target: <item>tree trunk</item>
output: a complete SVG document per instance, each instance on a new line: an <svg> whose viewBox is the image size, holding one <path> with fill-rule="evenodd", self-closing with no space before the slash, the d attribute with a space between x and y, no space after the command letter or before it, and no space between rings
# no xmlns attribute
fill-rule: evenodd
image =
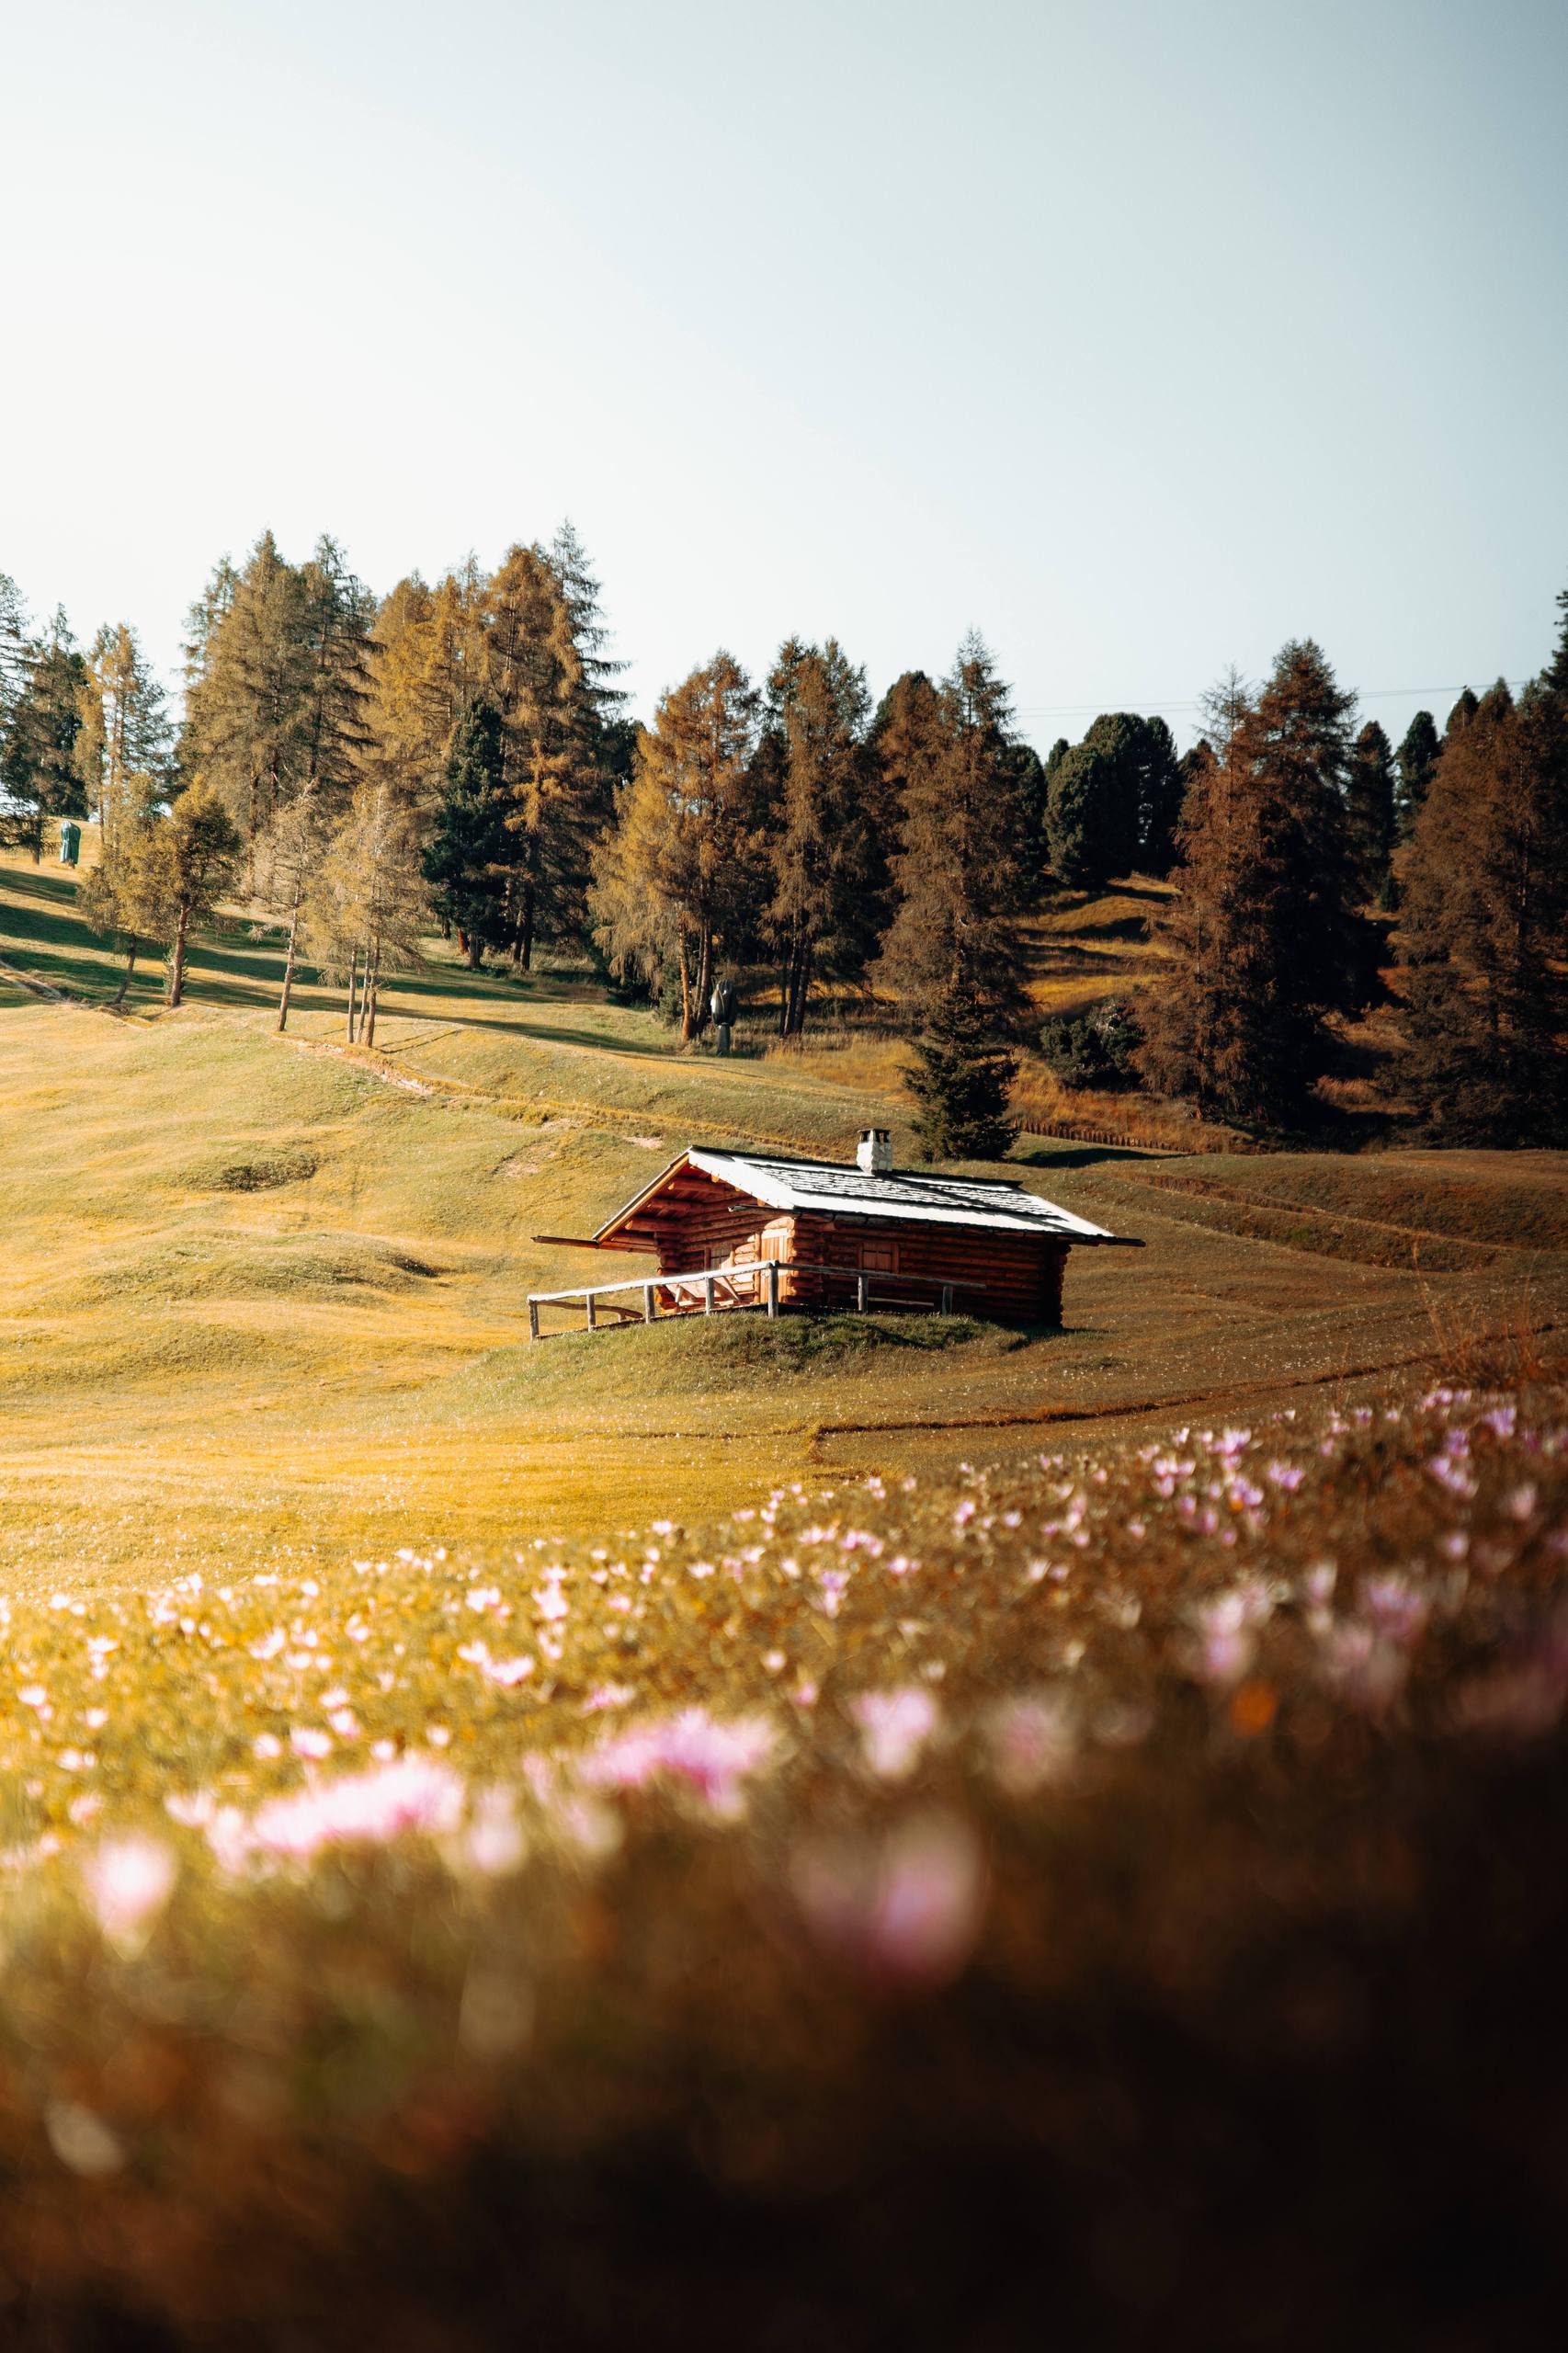
<svg viewBox="0 0 1568 2353"><path fill-rule="evenodd" d="M358 1015L358 949L356 946L351 951L347 988L347 1037L349 1043L355 1042L357 1037Z"/></svg>
<svg viewBox="0 0 1568 2353"><path fill-rule="evenodd" d="M369 962L365 983L363 1040L368 1048L373 1047L379 995L379 947Z"/></svg>
<svg viewBox="0 0 1568 2353"><path fill-rule="evenodd" d="M519 948L521 969L526 972L531 971L531 959L534 946L536 915L534 889L531 883L525 885L519 936Z"/></svg>
<svg viewBox="0 0 1568 2353"><path fill-rule="evenodd" d="M119 1008L124 1002L131 980L138 952L139 941L133 934L130 938L125 969L118 993L112 1002L114 1007Z"/></svg>
<svg viewBox="0 0 1568 2353"><path fill-rule="evenodd" d="M700 953L696 987L696 1013L695 1030L699 1036L705 1029L709 1018L709 1003L712 983L712 934L706 923L702 930Z"/></svg>
<svg viewBox="0 0 1568 2353"><path fill-rule="evenodd" d="M681 1040L682 1044L690 1042L693 1032L691 988L687 949L687 938L683 931L677 940L681 983L681 1007L682 1011Z"/></svg>
<svg viewBox="0 0 1568 2353"><path fill-rule="evenodd" d="M294 898L288 938L285 966L281 986L277 1025L278 1032L285 1031L290 1009L296 961L297 936L302 890L297 887Z"/></svg>
<svg viewBox="0 0 1568 2353"><path fill-rule="evenodd" d="M468 934L462 944L469 968L476 972L482 965L484 942L480 935L476 932Z"/></svg>
<svg viewBox="0 0 1568 2353"><path fill-rule="evenodd" d="M176 1008L182 1001L188 923L188 907L182 904L179 910L171 956L166 997L166 1004L170 1009Z"/></svg>

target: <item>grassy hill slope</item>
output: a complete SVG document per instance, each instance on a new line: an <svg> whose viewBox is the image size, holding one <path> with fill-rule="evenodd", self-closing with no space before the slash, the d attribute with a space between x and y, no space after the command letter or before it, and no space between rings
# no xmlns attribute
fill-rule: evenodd
<svg viewBox="0 0 1568 2353"><path fill-rule="evenodd" d="M1557 1313L1568 1268L1561 1164L1547 1156L1157 1158L1027 1139L1014 1165L1028 1184L1148 1244L1142 1254L1079 1254L1069 1270L1066 1330L1033 1336L900 1318L764 1329L749 1322L527 1342L525 1294L603 1274L590 1256L534 1242L536 1233L585 1233L687 1142L733 1138L840 1155L872 1118L911 1149L893 1055L681 1056L653 1018L559 974L517 983L440 961L391 988L374 1056L346 1051L335 999L306 984L286 1040L270 1024L279 944L252 928L197 953L187 1008L163 1016L150 971L119 1017L104 1010L118 967L75 920L73 878L15 861L0 868L0 960L64 1001L10 985L0 997L0 1187L8 1287L0 1324L0 1520L17 1580L141 1574L150 1561L242 1564L590 1528L713 1510L813 1466L936 1466L1033 1446L1040 1425L1257 1397L1426 1354L1471 1331Z"/></svg>

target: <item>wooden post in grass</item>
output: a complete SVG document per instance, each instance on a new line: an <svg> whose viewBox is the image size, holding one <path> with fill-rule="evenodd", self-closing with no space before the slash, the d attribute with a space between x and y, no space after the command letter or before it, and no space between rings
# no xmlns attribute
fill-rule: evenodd
<svg viewBox="0 0 1568 2353"><path fill-rule="evenodd" d="M943 1285L940 1296L940 1313L945 1316L950 1316L953 1312L954 1290L952 1285Z"/></svg>
<svg viewBox="0 0 1568 2353"><path fill-rule="evenodd" d="M537 1341L540 1337L540 1312L538 1301L530 1298L528 1303L530 1332L530 1340Z"/></svg>
<svg viewBox="0 0 1568 2353"><path fill-rule="evenodd" d="M646 1324L652 1324L656 1318L657 1312L655 1293L655 1286L652 1283L648 1283L643 1286L642 1293L643 1302L643 1319Z"/></svg>
<svg viewBox="0 0 1568 2353"><path fill-rule="evenodd" d="M714 1313L715 1302L715 1278L710 1274L704 1276L704 1313L710 1317Z"/></svg>
<svg viewBox="0 0 1568 2353"><path fill-rule="evenodd" d="M863 1313L867 1313L869 1308L869 1286L868 1278L863 1272L857 1276L857 1312Z"/></svg>
<svg viewBox="0 0 1568 2353"><path fill-rule="evenodd" d="M587 1329L592 1332L597 1328L597 1300L594 1291L590 1290L585 1293L586 1317Z"/></svg>
<svg viewBox="0 0 1568 2353"><path fill-rule="evenodd" d="M777 1319L778 1309L778 1287L779 1272L777 1261L769 1261L766 1267L767 1315L769 1320Z"/></svg>

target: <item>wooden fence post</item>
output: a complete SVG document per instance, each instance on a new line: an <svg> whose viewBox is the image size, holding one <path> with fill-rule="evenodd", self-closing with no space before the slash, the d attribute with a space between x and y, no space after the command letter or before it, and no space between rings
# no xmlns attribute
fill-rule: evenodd
<svg viewBox="0 0 1568 2353"><path fill-rule="evenodd" d="M710 1317L714 1313L715 1292L715 1277L710 1273L704 1277L704 1313Z"/></svg>
<svg viewBox="0 0 1568 2353"><path fill-rule="evenodd" d="M652 1324L656 1318L655 1286L649 1282L643 1286L643 1313L645 1324Z"/></svg>
<svg viewBox="0 0 1568 2353"><path fill-rule="evenodd" d="M778 1310L779 1268L777 1261L768 1261L766 1270L766 1281L767 1296L766 1310L767 1317L772 1320L777 1318Z"/></svg>
<svg viewBox="0 0 1568 2353"><path fill-rule="evenodd" d="M597 1300L594 1290L585 1291L586 1324L588 1331L595 1331L597 1327Z"/></svg>
<svg viewBox="0 0 1568 2353"><path fill-rule="evenodd" d="M947 1317L953 1313L954 1289L949 1283L942 1287L940 1298L940 1313Z"/></svg>
<svg viewBox="0 0 1568 2353"><path fill-rule="evenodd" d="M538 1300L531 1298L528 1301L530 1335L530 1340L537 1341L540 1337L540 1313Z"/></svg>
<svg viewBox="0 0 1568 2353"><path fill-rule="evenodd" d="M863 1313L867 1313L869 1308L869 1286L868 1278L863 1272L857 1276L857 1297L856 1301L857 1312Z"/></svg>

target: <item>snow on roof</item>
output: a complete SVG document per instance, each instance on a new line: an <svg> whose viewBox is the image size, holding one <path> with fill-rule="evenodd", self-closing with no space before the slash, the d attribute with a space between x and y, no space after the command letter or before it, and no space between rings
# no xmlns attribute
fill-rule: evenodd
<svg viewBox="0 0 1568 2353"><path fill-rule="evenodd" d="M907 1172L869 1173L857 1165L797 1160L725 1151L691 1149L638 1198L646 1201L676 1168L687 1164L780 1211L818 1211L892 1221L976 1227L1084 1243L1114 1242L1118 1237L1009 1180L964 1178ZM622 1209L601 1232L619 1224L628 1211Z"/></svg>

